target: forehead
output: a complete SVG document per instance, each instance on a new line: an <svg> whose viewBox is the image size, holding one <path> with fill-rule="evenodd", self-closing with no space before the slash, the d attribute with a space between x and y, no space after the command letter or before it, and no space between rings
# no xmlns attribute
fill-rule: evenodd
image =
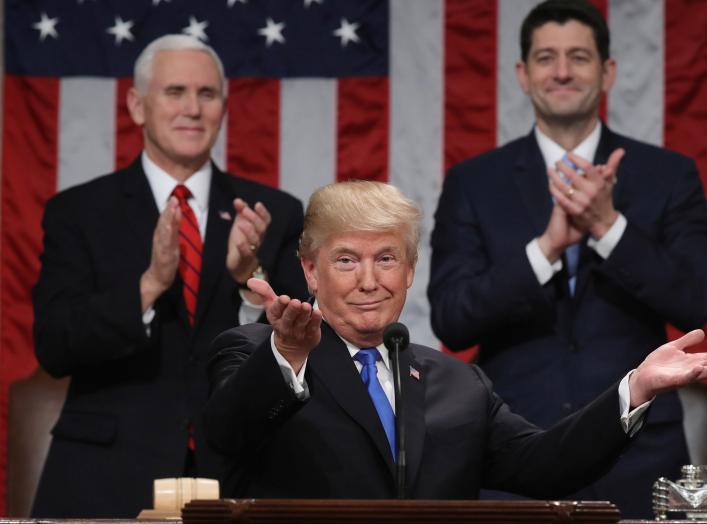
<svg viewBox="0 0 707 524"><path fill-rule="evenodd" d="M399 230L378 232L360 231L344 232L331 235L322 246L319 252L330 254L341 252L349 252L364 255L377 253L383 250L391 249L400 251L404 251L404 238Z"/></svg>
<svg viewBox="0 0 707 524"><path fill-rule="evenodd" d="M543 49L550 49L561 50L582 48L590 50L598 53L597 47L592 29L589 26L575 20L569 20L564 23L552 22L548 22L537 28L533 32L531 36L531 42L530 53Z"/></svg>
<svg viewBox="0 0 707 524"><path fill-rule="evenodd" d="M161 85L177 83L182 84L193 83L203 85L212 85L219 86L221 82L220 73L212 57L207 52L191 49L181 49L179 50L163 50L156 53L154 58L151 84Z"/></svg>

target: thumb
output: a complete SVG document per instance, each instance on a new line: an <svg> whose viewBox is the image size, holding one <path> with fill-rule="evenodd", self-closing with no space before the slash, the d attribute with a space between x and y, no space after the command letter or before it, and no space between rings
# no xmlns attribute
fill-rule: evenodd
<svg viewBox="0 0 707 524"><path fill-rule="evenodd" d="M705 337L705 333L701 329L697 329L687 333L678 339L672 341L672 344L679 349L683 350L684 349L698 344L702 342Z"/></svg>
<svg viewBox="0 0 707 524"><path fill-rule="evenodd" d="M276 300L277 300L277 296L273 290L269 283L264 280L256 278L250 278L247 282L247 287L253 292L257 294L263 299L263 303L266 308Z"/></svg>

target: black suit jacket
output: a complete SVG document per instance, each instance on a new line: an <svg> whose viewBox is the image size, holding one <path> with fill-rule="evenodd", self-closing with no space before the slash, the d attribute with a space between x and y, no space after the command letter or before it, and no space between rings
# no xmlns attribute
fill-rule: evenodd
<svg viewBox="0 0 707 524"><path fill-rule="evenodd" d="M567 273L563 270L541 287L525 254L525 245L545 231L552 207L544 161L533 133L452 168L447 177L435 217L432 245L431 276L428 290L434 331L451 349L480 344L479 364L493 381L497 392L514 411L545 428L588 402L642 361L646 354L666 341L665 322L669 322L685 330L701 327L707 319L707 217L704 194L694 162L684 156L620 136L604 126L594 162L604 164L613 149L625 148L613 193L614 205L629 222L617 246L605 261L587 245L586 237L581 244L575 296L569 294ZM650 497L651 484L660 476L674 478L688 458L681 422L682 410L676 392L656 398L641 439L606 478L574 497L608 499L617 502L626 516L647 518L651 516Z"/></svg>
<svg viewBox="0 0 707 524"><path fill-rule="evenodd" d="M232 201L237 195L252 205L261 200L272 214L272 221L258 254L277 292L306 297L306 286L295 251L303 219L301 202L283 192L223 173L214 165L195 327L188 328L179 279L157 300L149 337L143 327L138 279L149 265L153 232L159 215L139 158L128 168L59 193L47 203L43 223L45 233L41 272L34 293L36 354L40 363L53 377L72 376L67 399L53 432L53 439L35 502L33 515L51 517L134 517L142 509L152 506L152 479L183 475L189 427L193 426L196 443L196 470L202 476L217 476L219 461L203 439L200 412L209 392L204 368L210 357L209 344L218 333L237 324L240 300L236 287L225 267L227 241L234 215Z"/></svg>
<svg viewBox="0 0 707 524"><path fill-rule="evenodd" d="M271 327L262 325L243 326L226 331L214 343L216 355L209 374L215 387L205 412L206 433L214 446L231 459L231 473L223 479L224 496L246 497L347 498L393 498L395 494L394 465L384 432L372 402L344 343L325 323L320 345L309 356L305 376L311 398L299 401L284 380L270 347ZM608 468L629 440L620 426L616 387L609 390L582 412L567 419L545 433L512 412L493 392L490 383L481 370L426 347L413 344L401 356L407 439L407 483L411 498L442 499L476 498L480 487L500 487L539 497L557 496L583 484ZM410 374L411 369L419 372L419 379Z"/></svg>

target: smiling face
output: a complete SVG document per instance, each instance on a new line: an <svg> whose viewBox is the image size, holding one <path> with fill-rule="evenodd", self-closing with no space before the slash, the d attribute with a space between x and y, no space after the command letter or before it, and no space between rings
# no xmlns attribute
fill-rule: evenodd
<svg viewBox="0 0 707 524"><path fill-rule="evenodd" d="M381 343L384 328L390 323L397 321L404 305L407 290L413 283L414 265L407 259L404 240L398 232L350 232L331 236L318 250L313 260L302 258L302 266L310 289L315 296L325 319L340 336L359 347L371 347Z"/></svg>
<svg viewBox="0 0 707 524"><path fill-rule="evenodd" d="M142 95L132 88L128 96L128 104L132 117L136 124L143 126L144 146L149 157L159 166L176 178L185 178L181 174L189 175L206 163L210 156L210 151L216 140L225 109L225 99L222 80L218 69L212 58L205 52L191 49L159 51L154 58L151 78L146 93Z"/></svg>
<svg viewBox="0 0 707 524"><path fill-rule="evenodd" d="M591 27L574 20L563 23L548 22L533 31L529 53L526 61L518 63L516 67L517 78L522 89L531 99L539 127L544 131L556 124L572 124L580 121L594 121L598 116L601 94L611 89L615 76L615 63L613 59L601 60Z"/></svg>

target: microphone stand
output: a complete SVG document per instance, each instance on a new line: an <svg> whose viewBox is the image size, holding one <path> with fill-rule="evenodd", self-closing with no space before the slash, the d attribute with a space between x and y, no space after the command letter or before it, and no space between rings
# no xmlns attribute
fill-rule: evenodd
<svg viewBox="0 0 707 524"><path fill-rule="evenodd" d="M401 346L403 342L402 337L394 337L392 340L394 348L391 354L395 392L395 402L397 446L396 475L396 493L398 499L406 499L406 446L405 423L404 407L400 366L400 357Z"/></svg>

